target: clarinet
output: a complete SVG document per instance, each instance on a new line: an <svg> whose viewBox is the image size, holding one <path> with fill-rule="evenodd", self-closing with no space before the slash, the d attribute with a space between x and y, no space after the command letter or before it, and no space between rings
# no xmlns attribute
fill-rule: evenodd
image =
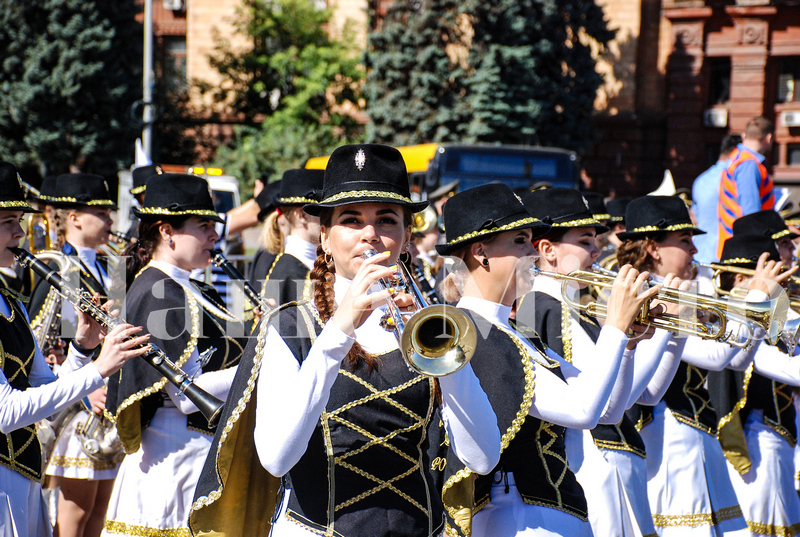
<svg viewBox="0 0 800 537"><path fill-rule="evenodd" d="M35 272L45 281L52 286L68 301L80 310L88 315L108 332L125 321L112 317L92 300L88 293L74 288L61 277L56 269L51 268L28 251L18 248L9 248L15 256L20 265L29 268ZM224 403L195 384L193 379L172 362L160 348L151 344L151 349L141 357L153 367L193 403L208 421L210 427L215 426L220 418Z"/></svg>
<svg viewBox="0 0 800 537"><path fill-rule="evenodd" d="M413 273L412 274L420 290L428 302L428 304L438 304L439 300L434 288L430 284L423 271L421 266L416 263L412 263L411 265Z"/></svg>
<svg viewBox="0 0 800 537"><path fill-rule="evenodd" d="M267 302L265 298L259 295L259 294L232 263L228 260L220 250L215 250L213 260L214 265L222 269L225 274L232 280L242 282L243 290L248 301L250 302L261 311L262 315L267 315L272 308Z"/></svg>

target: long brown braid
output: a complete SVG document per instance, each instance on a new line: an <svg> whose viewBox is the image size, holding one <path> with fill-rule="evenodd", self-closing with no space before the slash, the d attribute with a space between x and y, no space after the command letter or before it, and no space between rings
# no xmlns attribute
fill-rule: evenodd
<svg viewBox="0 0 800 537"><path fill-rule="evenodd" d="M314 289L313 296L314 304L323 323L327 322L335 312L334 291L335 271L334 267L326 262L324 252L321 246L318 246L316 259L310 277ZM346 359L351 366L355 366L363 359L371 370L375 364L375 357L367 353L356 340L348 353Z"/></svg>

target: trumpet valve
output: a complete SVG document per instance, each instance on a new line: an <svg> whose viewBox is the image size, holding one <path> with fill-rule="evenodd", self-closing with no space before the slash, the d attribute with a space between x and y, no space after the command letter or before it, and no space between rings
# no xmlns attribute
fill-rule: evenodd
<svg viewBox="0 0 800 537"><path fill-rule="evenodd" d="M379 322L380 326L386 331L390 331L394 330L395 326L394 320L389 313L385 313L381 318Z"/></svg>

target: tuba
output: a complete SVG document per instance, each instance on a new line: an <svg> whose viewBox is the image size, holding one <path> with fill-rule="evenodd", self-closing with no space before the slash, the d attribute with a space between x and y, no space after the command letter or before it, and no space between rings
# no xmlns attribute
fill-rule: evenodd
<svg viewBox="0 0 800 537"><path fill-rule="evenodd" d="M477 330L470 318L460 310L446 305L429 305L420 291L403 262L397 261L397 271L391 279L381 279L380 284L383 289L396 288L411 295L414 308L411 312L402 311L390 297L387 301L387 312L381 320L382 327L388 331L394 331L399 343L400 350L410 369L424 376L439 377L454 373L463 367L471 358L477 345ZM376 250L368 249L361 255L365 260L378 254Z"/></svg>

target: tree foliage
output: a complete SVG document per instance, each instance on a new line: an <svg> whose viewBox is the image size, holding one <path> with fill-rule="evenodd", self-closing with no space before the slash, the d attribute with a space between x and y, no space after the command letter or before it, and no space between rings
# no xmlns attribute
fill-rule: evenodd
<svg viewBox="0 0 800 537"><path fill-rule="evenodd" d="M615 34L607 28L602 9L590 0L470 0L459 4L443 0L412 0L395 4L380 27L371 33L367 64L372 68L365 88L369 114L374 124L369 133L372 140L397 144L447 141L553 145L578 150L585 149L593 139L590 118L597 89L602 83L602 76L596 72L592 44L602 49ZM415 84L414 88L403 88L406 83Z"/></svg>
<svg viewBox="0 0 800 537"><path fill-rule="evenodd" d="M72 165L108 176L114 175L119 168L132 160L137 126L130 116L131 106L141 95L141 25L135 22L137 8L135 0L117 0L113 2L97 0L0 0L0 158L12 162L21 169L35 169L43 175L67 172Z"/></svg>
<svg viewBox="0 0 800 537"><path fill-rule="evenodd" d="M215 54L210 60L222 76L223 82L215 88L201 87L252 125L238 128L232 145L219 149L216 162L230 173L235 173L249 185L263 173L277 175L286 169L301 166L308 157L322 155L341 144L358 137L362 129L354 114L358 109L363 68L352 44L355 40L347 28L341 40L331 37L325 29L331 18L330 11L318 8L315 0L244 0L238 11L234 26L239 34L247 39L248 47L243 50L234 49L226 40L217 39Z"/></svg>

